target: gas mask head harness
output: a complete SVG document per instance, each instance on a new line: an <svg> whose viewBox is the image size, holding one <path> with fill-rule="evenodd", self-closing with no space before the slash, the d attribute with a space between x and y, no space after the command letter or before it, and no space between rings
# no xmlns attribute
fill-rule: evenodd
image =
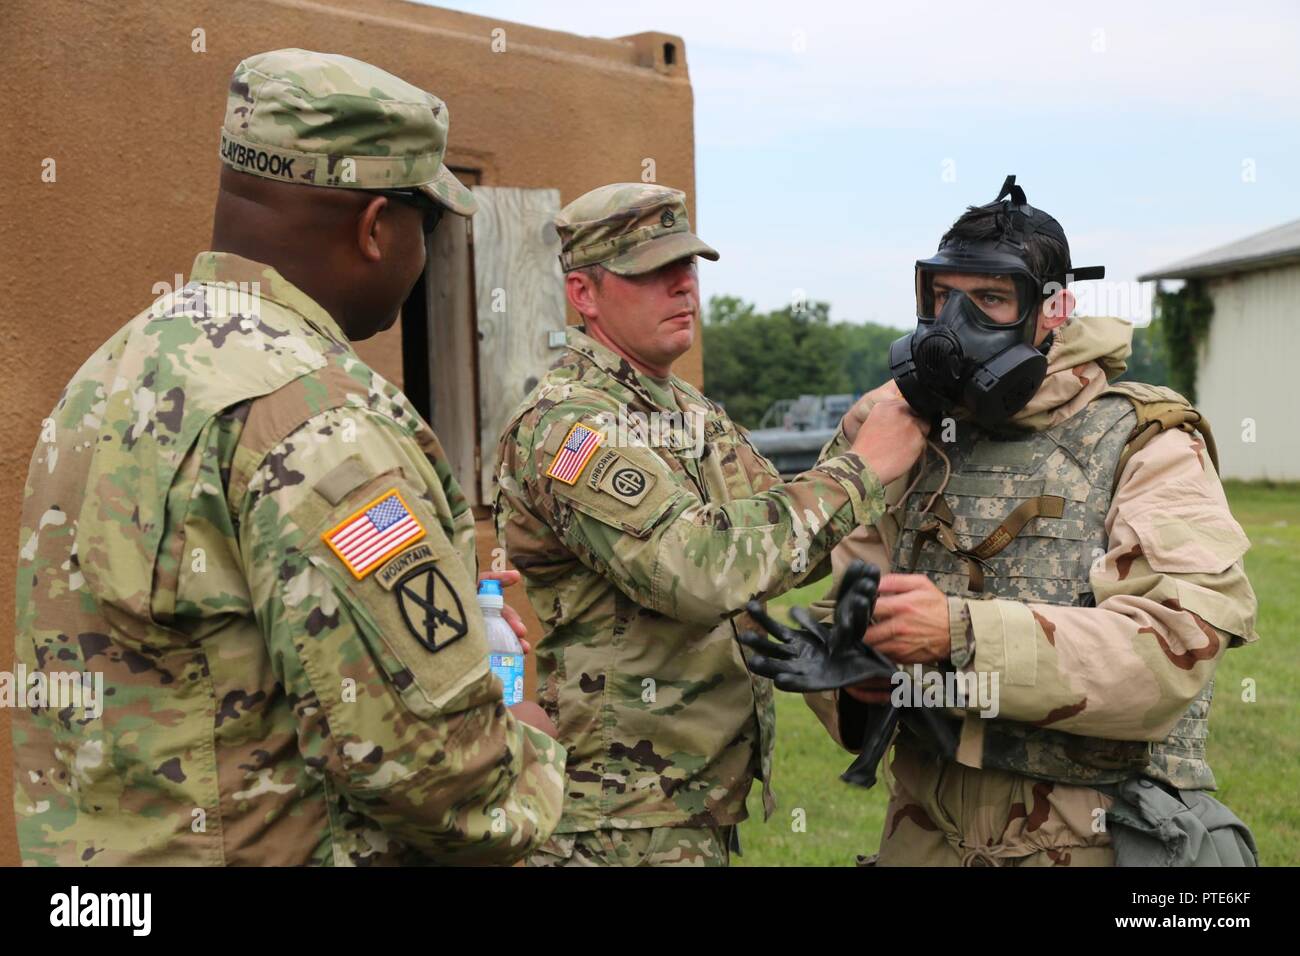
<svg viewBox="0 0 1300 956"><path fill-rule="evenodd" d="M918 414L934 421L960 407L983 425L1003 423L1026 405L1046 375L1047 359L1034 342L1043 302L1072 280L1103 278L1105 267L1072 268L1064 230L1054 218L1028 204L1024 191L1009 174L994 202L979 208L994 214L995 234L983 239L945 238L934 256L915 262L915 281L918 325L914 332L895 341L890 348L890 371L906 401ZM1015 295L1016 319L1010 322L995 322L970 295L957 288L942 288L943 305L936 309L935 275L954 274L996 277L1010 280ZM1065 272L1055 275L1039 275L1029 266L1026 244L1035 235L1055 239L1065 252Z"/></svg>

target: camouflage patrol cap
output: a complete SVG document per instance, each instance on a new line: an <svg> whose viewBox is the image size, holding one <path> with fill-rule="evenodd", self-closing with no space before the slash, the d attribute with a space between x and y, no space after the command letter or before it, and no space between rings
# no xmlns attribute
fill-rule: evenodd
<svg viewBox="0 0 1300 956"><path fill-rule="evenodd" d="M561 210L554 222L563 247L559 257L563 271L567 272L597 263L617 275L635 275L651 271L692 254L716 261L720 255L691 232L682 191L659 185L642 183L617 183L600 187L583 195Z"/></svg>
<svg viewBox="0 0 1300 956"><path fill-rule="evenodd" d="M221 136L220 159L236 170L274 180L307 185L362 189L417 189L455 213L470 217L478 206L472 193L444 166L450 111L440 99L377 67L347 56L284 48L244 59L233 72Z"/></svg>

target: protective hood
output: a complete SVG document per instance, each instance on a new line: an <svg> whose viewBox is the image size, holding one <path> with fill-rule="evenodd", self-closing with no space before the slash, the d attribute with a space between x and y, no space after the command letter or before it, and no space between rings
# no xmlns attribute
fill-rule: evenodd
<svg viewBox="0 0 1300 956"><path fill-rule="evenodd" d="M1025 407L1011 418L1009 424L1019 428L1036 431L1050 427L1068 418L1084 407L1127 368L1127 359L1132 351L1133 324L1115 317L1073 316L1053 333L1053 342L1047 354L1047 374Z"/></svg>

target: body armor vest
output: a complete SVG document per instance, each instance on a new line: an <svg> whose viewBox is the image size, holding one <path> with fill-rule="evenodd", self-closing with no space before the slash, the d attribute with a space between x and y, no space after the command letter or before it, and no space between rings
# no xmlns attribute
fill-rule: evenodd
<svg viewBox="0 0 1300 956"><path fill-rule="evenodd" d="M1105 519L1110 507L1117 468L1138 418L1130 398L1106 393L1063 422L1038 432L995 433L972 423L959 423L956 441L943 447L951 463L951 474L944 486L944 468L932 458L927 472L903 507L893 554L894 571L926 574L945 594L972 599L999 598L1031 603L1094 607L1089 569L1107 550ZM1070 784L1105 785L1141 773L1183 789L1213 789L1214 779L1204 755L1213 682L1193 701L1163 743L1092 738L1003 719L989 720L984 736L983 766Z"/></svg>

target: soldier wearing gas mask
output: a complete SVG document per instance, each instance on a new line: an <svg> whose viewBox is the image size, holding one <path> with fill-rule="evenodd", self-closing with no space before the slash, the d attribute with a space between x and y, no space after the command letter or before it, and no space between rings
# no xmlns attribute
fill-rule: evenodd
<svg viewBox="0 0 1300 956"><path fill-rule="evenodd" d="M1010 176L993 204L968 212L967 234L949 232L935 255L915 264L918 328L891 345L890 366L894 381L915 412L936 419L946 415L960 415L994 429L1024 409L1045 378L1054 332L1073 308L1073 297L1064 289L1067 281L1104 277L1104 267L1072 268L1065 234L1056 220L1027 204L1023 191Z"/></svg>
<svg viewBox="0 0 1300 956"><path fill-rule="evenodd" d="M930 735L916 719L895 721L888 808L877 865L1253 865L1254 844L1245 825L1205 792L1216 786L1205 752L1215 668L1226 649L1255 641L1256 600L1241 561L1250 544L1228 509L1208 426L1184 398L1164 387L1114 383L1131 351L1132 326L1118 319L1074 316L1070 280L1101 277L1101 268L1074 269L1064 230L1008 178L994 202L967 210L945 235L935 256L916 262L917 328L890 349L893 381L867 395L846 417L825 455L851 440L873 403L899 393L932 423L929 448L908 475L888 486L886 516L846 538L833 553L837 589L855 558L887 572L867 586L874 607L862 640L921 684L932 674L966 694L939 693L950 734ZM837 743L858 751L884 705L918 702L893 676L863 681L834 640L853 614L832 615L829 600L819 615L836 633L803 616L802 639L783 628L767 654L750 635L762 671L785 690L831 689L806 697Z"/></svg>

